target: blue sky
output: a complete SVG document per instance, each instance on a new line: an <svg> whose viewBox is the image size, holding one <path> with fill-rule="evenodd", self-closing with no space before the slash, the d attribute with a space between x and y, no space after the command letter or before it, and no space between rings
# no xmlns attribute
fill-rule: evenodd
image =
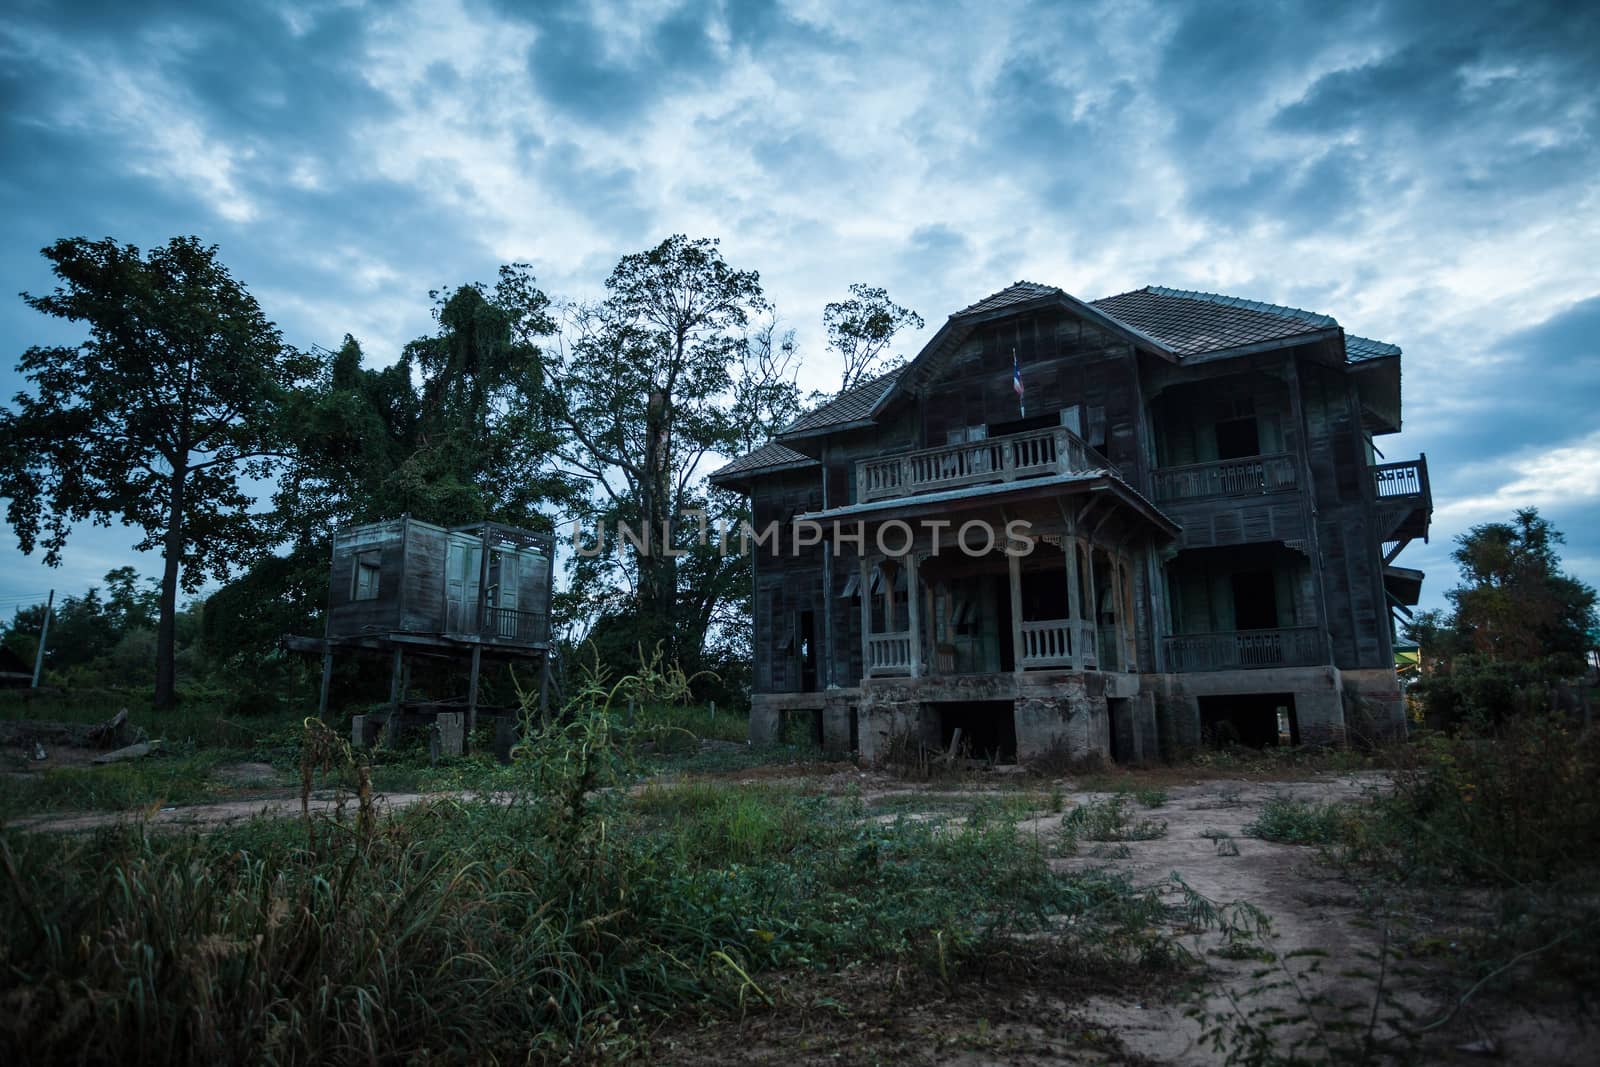
<svg viewBox="0 0 1600 1067"><path fill-rule="evenodd" d="M1432 545L1412 545L1398 562L1427 570L1426 606L1454 581L1450 539L1471 525L1535 504L1568 535L1568 568L1600 584L1600 5L1519 3L1085 4L548 3L436 0L411 4L8 2L0 26L0 294L47 290L51 279L37 250L61 235L113 236L145 247L188 232L212 241L293 344L334 346L349 331L380 364L429 327L427 289L492 276L500 262L528 260L552 296L593 297L616 259L675 232L722 237L729 262L757 271L808 361L802 383L825 388L838 374L821 341L820 310L855 280L883 286L930 323L901 347L911 351L953 310L1023 277L1091 299L1153 283L1233 294L1331 313L1349 330L1404 347L1405 434L1380 442L1393 459L1428 453L1437 507ZM55 588L77 592L123 561L154 574L158 561L133 557L131 531L82 528L58 571L0 547L0 597ZM0 300L0 394L16 392L15 358L29 345L74 339L9 296Z"/></svg>

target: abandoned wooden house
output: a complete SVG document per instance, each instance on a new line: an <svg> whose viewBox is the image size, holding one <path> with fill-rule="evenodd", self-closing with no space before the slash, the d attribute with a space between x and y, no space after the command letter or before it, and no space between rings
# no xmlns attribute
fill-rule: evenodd
<svg viewBox="0 0 1600 1067"><path fill-rule="evenodd" d="M1400 430L1400 348L1345 333L1333 317L1241 299L1153 287L1087 303L1051 286L1021 282L953 314L908 366L845 392L710 477L751 497L755 530L777 521L785 537L753 551L755 606L752 738L772 738L786 721L806 722L825 746L875 756L896 736L947 746L958 728L974 751L1027 760L1052 751L1135 759L1219 739L1258 745L1337 741L1355 730L1398 735L1406 727L1395 672L1392 613L1416 604L1422 574L1394 565L1401 548L1428 533L1431 503L1425 459L1386 462L1376 440Z"/></svg>
<svg viewBox="0 0 1600 1067"><path fill-rule="evenodd" d="M387 656L391 665L388 705L375 716L358 716L353 731L357 744L367 743L379 725L440 725L444 752L459 753L478 722L480 673L485 662L526 662L540 672L541 702L548 699L549 610L555 535L488 522L448 528L406 517L338 529L333 540L325 634L322 639L286 638L288 647L323 655L320 713L326 715L335 653ZM418 658L459 662L466 670L466 693L425 700L410 700L408 660Z"/></svg>

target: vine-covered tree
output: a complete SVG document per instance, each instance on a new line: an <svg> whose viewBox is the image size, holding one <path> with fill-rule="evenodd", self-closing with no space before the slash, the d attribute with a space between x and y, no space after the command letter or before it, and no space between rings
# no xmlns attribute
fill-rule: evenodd
<svg viewBox="0 0 1600 1067"><path fill-rule="evenodd" d="M887 354L895 334L905 329L921 329L925 321L916 312L894 303L883 288L854 283L849 286L850 298L844 301L830 303L824 307L823 322L828 338L828 347L840 355L842 362L841 390L847 390L864 381L902 365L905 359Z"/></svg>
<svg viewBox="0 0 1600 1067"><path fill-rule="evenodd" d="M280 406L313 366L286 344L254 299L217 258L217 249L193 237L179 237L147 253L113 240L63 239L43 251L60 283L51 294L23 297L36 311L88 327L88 338L76 346L37 346L24 353L18 368L30 385L0 417L0 494L9 498L7 517L25 553L42 544L47 564L58 565L73 525L86 521L126 524L143 532L139 550L160 548L165 562L158 595L155 696L158 706L171 705L175 696L174 654L178 588L195 591L208 579L226 580L235 567L265 551L273 536L251 509L255 501L244 483L274 477L284 457Z"/></svg>

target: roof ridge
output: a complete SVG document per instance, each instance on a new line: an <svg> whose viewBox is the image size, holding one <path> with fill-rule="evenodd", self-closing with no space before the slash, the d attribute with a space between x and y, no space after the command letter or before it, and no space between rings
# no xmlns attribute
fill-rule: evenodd
<svg viewBox="0 0 1600 1067"><path fill-rule="evenodd" d="M1151 285L1143 290L1157 295L1202 301L1223 306L1237 307L1301 321L1327 328L1338 327L1339 323L1333 317L1312 311L1222 294L1193 290L1187 290Z"/></svg>
<svg viewBox="0 0 1600 1067"><path fill-rule="evenodd" d="M1024 289L1035 295L1045 295L1055 292L1065 292L1057 286L1032 281L1025 279L1021 279L982 298L951 314L949 318L953 319L971 313L976 309L1016 290Z"/></svg>

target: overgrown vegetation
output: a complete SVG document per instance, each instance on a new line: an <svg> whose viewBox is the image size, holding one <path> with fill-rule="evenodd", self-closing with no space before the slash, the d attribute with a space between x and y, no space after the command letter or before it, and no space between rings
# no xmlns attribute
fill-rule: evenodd
<svg viewBox="0 0 1600 1067"><path fill-rule="evenodd" d="M627 723L626 695L647 709L650 679L630 678L608 688L591 682L556 726L532 733L516 751L507 797L439 801L376 821L367 775L343 741L313 720L302 748L305 796L328 779L355 783L346 815L261 822L203 837L158 836L135 827L72 840L7 833L1 838L0 1053L10 1060L115 1059L124 1062L286 1062L608 1058L647 1048L652 1028L665 1012L754 1010L778 1000L771 971L881 960L949 985L1005 959L1048 954L1052 966L1112 980L1128 968L1174 967L1184 956L1160 930L1170 908L1163 894L1105 874L1065 876L1051 872L1043 843L1002 807L978 805L963 820L870 819L859 800L700 782L654 785L635 797L625 787L639 771L637 743L659 726L640 711Z"/></svg>

